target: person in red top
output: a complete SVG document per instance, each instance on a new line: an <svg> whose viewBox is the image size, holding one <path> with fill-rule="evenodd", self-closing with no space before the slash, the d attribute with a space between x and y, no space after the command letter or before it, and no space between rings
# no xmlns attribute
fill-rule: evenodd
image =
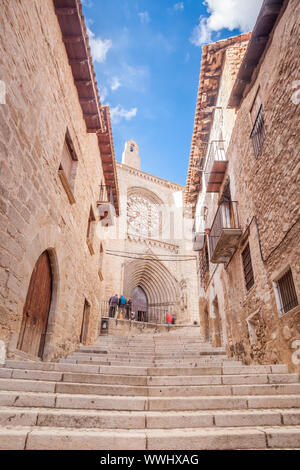
<svg viewBox="0 0 300 470"><path fill-rule="evenodd" d="M169 313L167 313L166 317L166 321L168 325L172 324L172 315Z"/></svg>

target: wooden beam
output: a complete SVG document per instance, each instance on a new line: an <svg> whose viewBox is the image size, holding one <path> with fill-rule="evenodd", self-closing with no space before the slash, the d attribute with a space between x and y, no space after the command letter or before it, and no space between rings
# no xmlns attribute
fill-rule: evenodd
<svg viewBox="0 0 300 470"><path fill-rule="evenodd" d="M95 119L99 117L99 114L97 113L83 113L84 118L86 118Z"/></svg>
<svg viewBox="0 0 300 470"><path fill-rule="evenodd" d="M57 7L59 8L55 8L55 10L56 14L61 15L72 15L77 13L77 12L76 8L71 8Z"/></svg>
<svg viewBox="0 0 300 470"><path fill-rule="evenodd" d="M92 85L93 81L92 83L92 80L86 80L82 79L84 80L75 79L75 84L78 85L88 86Z"/></svg>
<svg viewBox="0 0 300 470"><path fill-rule="evenodd" d="M89 97L85 98L80 98L79 100L81 105L82 104L88 104L92 103L96 101L96 98L92 97Z"/></svg>
<svg viewBox="0 0 300 470"><path fill-rule="evenodd" d="M87 127L87 133L96 133L100 132L100 129L98 127L96 128Z"/></svg>
<svg viewBox="0 0 300 470"><path fill-rule="evenodd" d="M70 58L69 61L70 65L81 65L89 63L89 59L88 58L84 58L80 59L81 58L73 59Z"/></svg>
<svg viewBox="0 0 300 470"><path fill-rule="evenodd" d="M63 42L66 43L78 43L83 41L83 37L81 36L73 35L75 36L65 36L64 34L63 38Z"/></svg>

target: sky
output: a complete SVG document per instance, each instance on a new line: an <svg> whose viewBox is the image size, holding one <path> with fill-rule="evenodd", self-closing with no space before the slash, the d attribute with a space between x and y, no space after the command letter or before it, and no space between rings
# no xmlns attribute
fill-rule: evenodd
<svg viewBox="0 0 300 470"><path fill-rule="evenodd" d="M201 51L203 45L246 32L251 31L254 25L263 0L82 0L86 24L88 28L89 40L102 104L110 106L116 160L121 161L126 140L134 139L139 146L141 161L141 170L182 185L186 182L201 62Z"/></svg>

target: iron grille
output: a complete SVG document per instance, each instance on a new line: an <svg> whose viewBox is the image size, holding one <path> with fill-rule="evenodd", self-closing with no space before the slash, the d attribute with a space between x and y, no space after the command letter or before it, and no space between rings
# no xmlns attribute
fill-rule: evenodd
<svg viewBox="0 0 300 470"><path fill-rule="evenodd" d="M298 305L298 301L292 274L291 269L289 269L277 282L278 287L280 295L281 303L281 313L284 314Z"/></svg>
<svg viewBox="0 0 300 470"><path fill-rule="evenodd" d="M255 155L257 157L261 149L266 136L264 122L263 106L261 105L258 112L256 119L251 132L250 137L252 140L253 147Z"/></svg>
<svg viewBox="0 0 300 470"><path fill-rule="evenodd" d="M251 258L250 248L249 244L249 242L244 250L243 249L242 256L244 274L247 292L254 284L254 276Z"/></svg>

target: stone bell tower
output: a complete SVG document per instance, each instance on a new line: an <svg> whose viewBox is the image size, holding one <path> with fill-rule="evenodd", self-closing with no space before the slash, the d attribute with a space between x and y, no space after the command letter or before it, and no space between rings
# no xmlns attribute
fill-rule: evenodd
<svg viewBox="0 0 300 470"><path fill-rule="evenodd" d="M122 155L122 163L131 167L138 169L140 169L140 163L139 148L135 141L133 139L126 142L125 145L124 151Z"/></svg>

